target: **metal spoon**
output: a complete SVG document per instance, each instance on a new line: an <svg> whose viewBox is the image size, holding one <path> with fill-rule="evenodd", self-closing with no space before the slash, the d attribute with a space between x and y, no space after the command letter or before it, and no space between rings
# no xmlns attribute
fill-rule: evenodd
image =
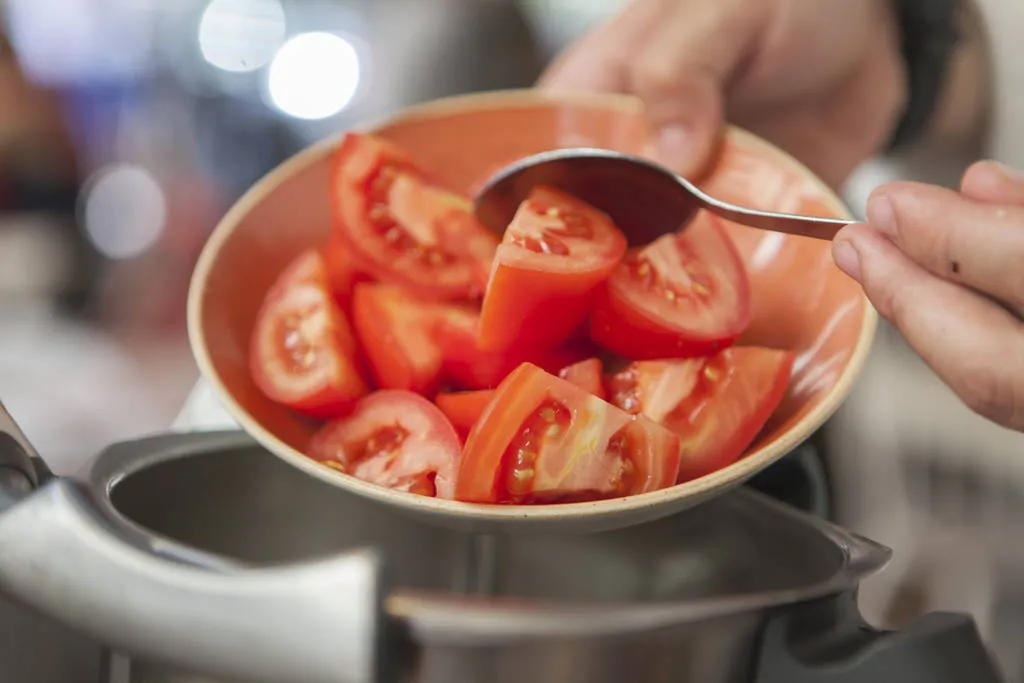
<svg viewBox="0 0 1024 683"><path fill-rule="evenodd" d="M688 222L696 211L703 208L729 221L765 230L829 240L852 220L775 213L737 206L711 197L689 181L657 163L641 157L603 149L571 148L544 152L520 160L504 168L489 179L475 199L475 215L487 227L501 235L511 221L518 207L534 186L543 184L560 189L588 203L609 215L634 247L647 244L664 234L677 231Z"/></svg>

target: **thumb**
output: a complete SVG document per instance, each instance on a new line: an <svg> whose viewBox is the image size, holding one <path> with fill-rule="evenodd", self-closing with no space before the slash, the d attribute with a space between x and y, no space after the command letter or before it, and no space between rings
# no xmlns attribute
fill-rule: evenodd
<svg viewBox="0 0 1024 683"><path fill-rule="evenodd" d="M650 71L640 71L634 82L634 91L644 101L648 119L653 129L654 156L661 163L687 177L697 177L708 163L721 130L724 116L723 95L718 81L710 74L692 71L684 72L673 78Z"/></svg>
<svg viewBox="0 0 1024 683"><path fill-rule="evenodd" d="M663 18L627 70L629 89L643 100L649 121L654 128L655 154L661 162L685 175L696 175L702 170L715 147L723 122L727 89L752 51L768 19L765 10L757 10L768 3L750 3L743 0L685 0L671 4L673 11Z"/></svg>

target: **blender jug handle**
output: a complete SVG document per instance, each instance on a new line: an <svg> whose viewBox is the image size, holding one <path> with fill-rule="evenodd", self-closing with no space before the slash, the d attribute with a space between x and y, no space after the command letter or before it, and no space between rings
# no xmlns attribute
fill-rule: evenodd
<svg viewBox="0 0 1024 683"><path fill-rule="evenodd" d="M763 630L753 683L1003 683L1003 678L983 643L973 619L965 614L934 612L921 616L899 631L879 631L864 623L856 604L856 592L852 591L812 602L772 616Z"/></svg>
<svg viewBox="0 0 1024 683"><path fill-rule="evenodd" d="M380 559L375 552L359 550L326 560L264 568L223 568L217 571L163 558L133 545L99 510L79 484L67 479L54 479L37 490L30 452L10 427L13 422L0 405L0 591L102 643L141 658L216 677L265 683L373 683L381 679L383 634L390 627L383 616L383 590Z"/></svg>

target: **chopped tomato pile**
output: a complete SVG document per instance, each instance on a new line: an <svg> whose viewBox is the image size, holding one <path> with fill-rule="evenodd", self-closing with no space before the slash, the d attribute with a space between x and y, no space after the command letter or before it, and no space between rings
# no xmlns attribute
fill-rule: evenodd
<svg viewBox="0 0 1024 683"><path fill-rule="evenodd" d="M323 465L378 485L415 494L477 503L536 504L598 500L650 492L707 475L739 459L754 440L784 396L793 366L792 352L733 345L749 323L750 287L744 266L724 228L713 216L701 212L685 230L633 250L608 215L549 186L535 187L499 240L475 220L469 200L448 190L405 152L382 139L352 132L334 152L330 192L335 225L324 246L300 254L269 289L255 324L249 353L253 381L270 400L324 421L305 453Z"/></svg>

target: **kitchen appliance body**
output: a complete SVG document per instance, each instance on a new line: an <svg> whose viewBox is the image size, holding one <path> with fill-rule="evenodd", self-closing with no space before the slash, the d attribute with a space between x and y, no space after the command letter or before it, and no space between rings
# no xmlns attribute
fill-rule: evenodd
<svg viewBox="0 0 1024 683"><path fill-rule="evenodd" d="M828 681L979 682L999 681L971 620L961 615L931 613L898 634L874 631L859 618L854 600L859 581L886 563L887 549L750 490L734 491L678 515L636 527L594 534L480 535L445 527L318 482L284 463L239 432L168 435L117 445L100 455L78 481L50 479L40 470L40 488L0 515L0 590L71 629L52 626L71 642L62 659L78 646L82 676L64 679L37 671L19 683L86 681L109 683L313 682L368 683L372 681L594 683L623 680L656 683L792 683ZM0 621L8 657L25 632ZM6 456L4 472L16 471L14 458ZM25 644L21 657L38 659ZM0 452L11 453L13 441L5 441ZM5 680L11 662L0 661Z"/></svg>

